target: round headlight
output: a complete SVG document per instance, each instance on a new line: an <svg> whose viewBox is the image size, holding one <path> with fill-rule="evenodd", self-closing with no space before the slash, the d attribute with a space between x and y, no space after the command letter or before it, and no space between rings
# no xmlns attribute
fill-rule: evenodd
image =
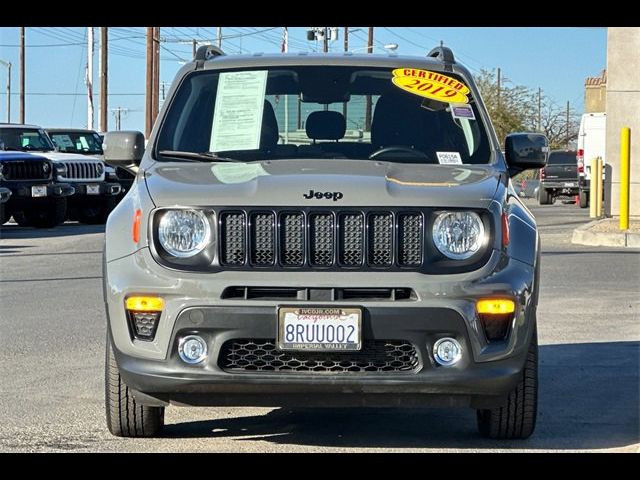
<svg viewBox="0 0 640 480"><path fill-rule="evenodd" d="M182 258L194 256L203 250L207 245L210 239L211 234L209 222L202 212L195 210L185 209L183 210L167 210L162 216L160 220L158 233L159 241L163 249L173 256Z"/></svg>
<svg viewBox="0 0 640 480"><path fill-rule="evenodd" d="M439 251L448 258L460 260L467 259L477 252L485 244L485 232L483 223L478 213L461 211L462 212L446 212L439 214L434 223L433 228L433 241Z"/></svg>
<svg viewBox="0 0 640 480"><path fill-rule="evenodd" d="M42 165L42 168L43 172L45 175L49 173L50 169L50 166L48 162L44 162Z"/></svg>
<svg viewBox="0 0 640 480"><path fill-rule="evenodd" d="M104 171L104 165L102 163L98 163L96 166L96 171L98 175L102 175Z"/></svg>

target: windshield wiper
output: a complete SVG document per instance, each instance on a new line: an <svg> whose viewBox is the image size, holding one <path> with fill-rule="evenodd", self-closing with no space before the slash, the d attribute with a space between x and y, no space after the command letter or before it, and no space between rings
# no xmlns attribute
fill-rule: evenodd
<svg viewBox="0 0 640 480"><path fill-rule="evenodd" d="M236 159L226 157L222 157L212 152L199 152L201 153L184 151L163 150L158 152L160 155L193 160L205 162L242 162Z"/></svg>

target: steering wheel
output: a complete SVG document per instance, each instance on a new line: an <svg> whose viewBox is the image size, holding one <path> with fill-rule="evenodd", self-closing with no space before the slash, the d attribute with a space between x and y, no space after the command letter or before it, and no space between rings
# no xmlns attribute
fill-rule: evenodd
<svg viewBox="0 0 640 480"><path fill-rule="evenodd" d="M405 154L409 154L409 157L416 158L425 159L429 159L429 156L423 151L408 147L400 146L391 146L382 148L372 153L369 157L369 159L377 159L386 155L386 154L393 153L399 154L400 153Z"/></svg>

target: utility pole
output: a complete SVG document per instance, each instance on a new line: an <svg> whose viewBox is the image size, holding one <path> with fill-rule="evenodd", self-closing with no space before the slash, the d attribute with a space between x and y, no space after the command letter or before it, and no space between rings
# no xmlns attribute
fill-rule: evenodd
<svg viewBox="0 0 640 480"><path fill-rule="evenodd" d="M568 151L569 147L569 119L570 107L570 103L571 102L567 101L566 112L566 148Z"/></svg>
<svg viewBox="0 0 640 480"><path fill-rule="evenodd" d="M542 131L541 124L541 89L539 86L538 91L538 115L537 120L538 130L539 132Z"/></svg>
<svg viewBox="0 0 640 480"><path fill-rule="evenodd" d="M120 131L121 129L121 116L123 112L124 114L128 113L128 109L122 108L123 107L118 107L114 109L112 109L112 111L115 117L115 127L116 131Z"/></svg>
<svg viewBox="0 0 640 480"><path fill-rule="evenodd" d="M366 95L365 122L365 131L370 131L371 127L372 115L372 99L371 95ZM367 53L369 54L373 53L373 35L374 27L368 27L368 36Z"/></svg>
<svg viewBox="0 0 640 480"><path fill-rule="evenodd" d="M11 62L6 62L0 59L0 64L6 66L8 71L7 74L7 83L6 87L7 97L7 123L11 123L11 69L12 65Z"/></svg>
<svg viewBox="0 0 640 480"><path fill-rule="evenodd" d="M349 32L349 27L344 27L344 52L348 52L349 44L348 36ZM343 102L343 115L346 122L347 116L347 111L348 109L347 102Z"/></svg>
<svg viewBox="0 0 640 480"><path fill-rule="evenodd" d="M160 62L160 27L154 27L154 33L153 42L154 48L153 53L154 57L153 64L153 76L152 99L152 118L151 123L154 124L159 112L159 90L160 84L159 80Z"/></svg>
<svg viewBox="0 0 640 480"><path fill-rule="evenodd" d="M196 55L197 49L197 40L195 39L193 39L192 46L192 53L194 60Z"/></svg>
<svg viewBox="0 0 640 480"><path fill-rule="evenodd" d="M217 27L217 44L218 48L222 48L222 27Z"/></svg>
<svg viewBox="0 0 640 480"><path fill-rule="evenodd" d="M152 126L152 100L153 78L153 35L154 27L147 27L146 40L147 40L146 51L146 80L145 113L145 137L148 139L150 135Z"/></svg>
<svg viewBox="0 0 640 480"><path fill-rule="evenodd" d="M499 67L497 70L497 108L500 109L501 99L501 70Z"/></svg>
<svg viewBox="0 0 640 480"><path fill-rule="evenodd" d="M326 53L329 51L328 46L329 38L329 27L324 27L323 44L323 52Z"/></svg>
<svg viewBox="0 0 640 480"><path fill-rule="evenodd" d="M93 95L93 47L94 49L93 27L87 27L88 38L87 43L87 75L86 79L87 93L87 128L92 130L94 128L94 124L93 120L94 118Z"/></svg>
<svg viewBox="0 0 640 480"><path fill-rule="evenodd" d="M108 104L108 27L101 27L100 34L100 63L99 68L100 74L100 97L99 120L99 127L101 132L106 132L108 129L108 118L107 114Z"/></svg>
<svg viewBox="0 0 640 480"><path fill-rule="evenodd" d="M25 121L25 27L20 27L20 54L19 58L20 62L20 77L19 81L20 87L20 112L19 123L24 125Z"/></svg>

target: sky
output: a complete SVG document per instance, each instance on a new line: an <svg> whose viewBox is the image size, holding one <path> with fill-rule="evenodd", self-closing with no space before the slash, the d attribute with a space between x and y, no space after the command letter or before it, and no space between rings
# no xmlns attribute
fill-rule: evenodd
<svg viewBox="0 0 640 480"><path fill-rule="evenodd" d="M559 105L565 105L568 100L577 114L583 111L585 78L598 75L606 66L606 46L607 30L603 27L423 27L378 27L374 28L375 53L385 53L384 45L397 44L396 53L400 55L424 55L441 41L453 50L455 57L474 73L499 68L508 81L534 89L541 88L544 94ZM25 122L46 127L66 127L85 128L87 124L87 91L84 81L87 62L87 27L27 27L25 35L26 50L25 75ZM109 29L109 129L115 129L115 108L121 108L122 129L144 131L146 27L114 27ZM161 27L160 80L167 90L176 72L192 55L192 40L211 43L217 40L217 27ZM280 52L284 27L226 27L222 29L222 47L227 54ZM19 113L19 27L0 27L0 60L12 63L11 121L18 122ZM289 52L322 51L322 43L306 40L306 27L289 27ZM367 27L350 27L349 46L353 52L364 52L367 42ZM94 76L94 128L98 128L99 83L98 76L98 47L99 29L95 27ZM0 62L0 122L7 121L6 92L7 70ZM339 39L330 43L330 51L343 51L343 27L338 27Z"/></svg>

